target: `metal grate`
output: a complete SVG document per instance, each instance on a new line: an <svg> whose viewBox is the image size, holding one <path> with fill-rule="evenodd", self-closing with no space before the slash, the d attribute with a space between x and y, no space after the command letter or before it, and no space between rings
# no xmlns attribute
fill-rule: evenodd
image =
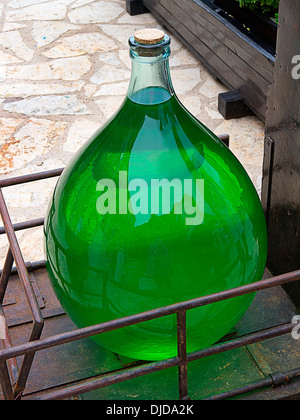
<svg viewBox="0 0 300 420"><path fill-rule="evenodd" d="M4 227L0 229L0 234L6 234L9 242L7 255L0 279L0 329L3 348L0 352L0 381L4 398L8 400L21 399L24 392L36 352L78 340L173 314L177 315L177 330L178 352L176 357L153 363L140 362L135 366L84 379L68 384L61 385L47 391L31 395L30 399L55 400L68 398L138 377L173 367L178 367L179 383L179 400L189 400L187 364L191 362L234 349L291 333L296 324L288 323L224 342L207 349L187 354L186 315L189 310L214 303L283 285L300 280L300 270L240 287L127 317L41 339L44 322L35 291L29 278L28 269L35 270L46 266L44 261L31 264L25 263L16 235L17 231L44 225L44 219L37 219L13 225L2 192L3 188L60 176L64 169L58 169L50 171L7 179L0 181L0 211ZM16 272L19 276L25 293L32 318L32 329L29 340L25 344L13 346L3 308L3 303L10 276ZM272 375L256 383L211 397L210 399L227 399L272 386L282 385L300 377L300 368L289 372ZM16 360L17 356L24 356L22 364L19 370Z"/></svg>

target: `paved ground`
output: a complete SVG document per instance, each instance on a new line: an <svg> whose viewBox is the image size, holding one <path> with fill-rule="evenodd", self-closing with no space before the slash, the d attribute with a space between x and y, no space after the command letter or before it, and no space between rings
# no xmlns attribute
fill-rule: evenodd
<svg viewBox="0 0 300 420"><path fill-rule="evenodd" d="M125 0L1 0L0 10L0 177L8 177L62 167L67 164L75 152L87 139L118 107L126 92L130 75L130 60L128 54L128 38L138 29L145 27L160 27L151 14L130 17L125 10ZM217 95L227 89L213 79L199 61L193 57L173 35L171 72L176 92L188 109L217 134L229 133L231 137L231 148L244 165L258 190L260 191L263 150L264 126L255 116L226 122L217 111ZM41 183L22 186L5 190L5 196L15 222L44 216L48 201L55 182L51 180ZM26 259L43 259L42 232L40 228L18 235ZM6 250L6 244L3 236L0 240L0 263L2 263Z"/></svg>

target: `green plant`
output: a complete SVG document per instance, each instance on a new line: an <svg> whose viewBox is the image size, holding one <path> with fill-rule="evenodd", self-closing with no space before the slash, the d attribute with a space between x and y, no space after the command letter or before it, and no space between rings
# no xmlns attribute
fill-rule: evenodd
<svg viewBox="0 0 300 420"><path fill-rule="evenodd" d="M267 15L278 18L279 0L237 0L240 4L241 7L247 7Z"/></svg>

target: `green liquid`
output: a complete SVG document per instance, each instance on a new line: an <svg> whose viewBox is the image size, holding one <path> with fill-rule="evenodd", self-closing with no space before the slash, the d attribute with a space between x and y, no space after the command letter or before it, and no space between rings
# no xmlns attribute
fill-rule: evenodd
<svg viewBox="0 0 300 420"><path fill-rule="evenodd" d="M243 167L223 143L187 112L175 97L166 98L165 91L160 90L155 94L162 97L161 103L150 105L138 104L127 98L118 112L78 153L59 180L50 206L45 226L45 243L47 267L53 287L62 305L73 321L80 327L89 326L261 280L265 266L267 243L265 219L258 195ZM119 214L100 215L97 211L97 202L101 193L96 188L100 179L112 179L117 187L117 209L120 203L118 185L120 171L128 171L128 181L139 178L150 184L152 179L204 179L204 222L195 226L186 224L187 214L175 214L174 201L170 201L170 214ZM156 360L177 355L176 319L174 315L99 335L94 340L112 351L122 355L143 360ZM240 320L254 298L250 295L195 309L187 313L187 336L189 353L212 345L224 336Z"/></svg>

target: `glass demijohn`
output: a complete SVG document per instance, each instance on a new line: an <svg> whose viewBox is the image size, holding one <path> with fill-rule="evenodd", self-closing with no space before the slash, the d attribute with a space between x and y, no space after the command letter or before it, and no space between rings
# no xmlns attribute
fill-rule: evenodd
<svg viewBox="0 0 300 420"><path fill-rule="evenodd" d="M132 77L126 98L118 111L79 151L63 173L56 187L49 207L44 230L46 262L52 285L60 302L77 327L85 327L236 287L260 280L264 272L267 244L265 219L259 197L245 170L228 148L200 122L187 111L174 93L169 71L170 39L165 35L155 43L137 41L138 37L130 37L130 53L132 60ZM177 351L176 320L175 315L96 336L94 340L113 352L133 358L153 361L175 356ZM187 313L187 343L189 353L212 345L229 332L245 313L254 297L250 295L195 309Z"/></svg>

